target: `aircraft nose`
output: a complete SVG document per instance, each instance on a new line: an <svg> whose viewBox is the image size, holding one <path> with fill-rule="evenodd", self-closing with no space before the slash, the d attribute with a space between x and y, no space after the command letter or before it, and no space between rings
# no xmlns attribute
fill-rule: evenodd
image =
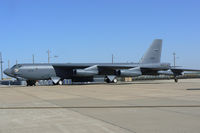
<svg viewBox="0 0 200 133"><path fill-rule="evenodd" d="M4 69L4 74L9 75L7 76L11 75L11 69L6 69L5 71Z"/></svg>

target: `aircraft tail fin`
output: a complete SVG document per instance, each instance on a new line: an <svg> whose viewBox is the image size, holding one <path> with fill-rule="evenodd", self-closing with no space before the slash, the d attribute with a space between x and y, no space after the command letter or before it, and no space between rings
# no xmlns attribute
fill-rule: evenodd
<svg viewBox="0 0 200 133"><path fill-rule="evenodd" d="M140 63L143 64L156 63L160 63L161 59L162 45L162 40L160 39L155 39L152 44L144 55L141 59Z"/></svg>

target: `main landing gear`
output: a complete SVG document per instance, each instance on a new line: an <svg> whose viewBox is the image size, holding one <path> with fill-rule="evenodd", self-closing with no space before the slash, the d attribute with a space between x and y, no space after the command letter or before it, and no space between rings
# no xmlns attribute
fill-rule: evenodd
<svg viewBox="0 0 200 133"><path fill-rule="evenodd" d="M27 80L26 83L27 81L27 86L36 86L36 81L32 80Z"/></svg>
<svg viewBox="0 0 200 133"><path fill-rule="evenodd" d="M113 83L117 83L119 81L115 78L113 81Z"/></svg>
<svg viewBox="0 0 200 133"><path fill-rule="evenodd" d="M60 80L56 83L53 82L53 85L63 85L63 81L61 80Z"/></svg>
<svg viewBox="0 0 200 133"><path fill-rule="evenodd" d="M109 83L117 83L118 81L116 77L117 76L107 76L105 79L106 82Z"/></svg>

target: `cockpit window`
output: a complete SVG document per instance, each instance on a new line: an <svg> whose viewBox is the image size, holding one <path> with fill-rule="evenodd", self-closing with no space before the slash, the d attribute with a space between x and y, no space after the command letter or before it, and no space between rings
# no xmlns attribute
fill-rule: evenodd
<svg viewBox="0 0 200 133"><path fill-rule="evenodd" d="M16 65L14 65L11 69L19 68L23 65L18 64Z"/></svg>
<svg viewBox="0 0 200 133"><path fill-rule="evenodd" d="M11 69L13 69L17 66L15 64Z"/></svg>
<svg viewBox="0 0 200 133"><path fill-rule="evenodd" d="M18 68L19 68L23 65L18 64L17 67Z"/></svg>

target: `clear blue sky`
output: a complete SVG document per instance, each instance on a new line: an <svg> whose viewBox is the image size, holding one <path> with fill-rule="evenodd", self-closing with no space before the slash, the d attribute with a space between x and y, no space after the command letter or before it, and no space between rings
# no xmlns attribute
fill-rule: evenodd
<svg viewBox="0 0 200 133"><path fill-rule="evenodd" d="M51 49L51 56L56 55L60 57L56 59L52 59L52 62L111 62L111 58L112 52L115 56L115 62L138 62L141 57L151 43L154 38L161 38L164 42L162 61L172 63L172 53L176 52L179 58L177 60L178 65L188 66L194 68L200 68L200 4L199 0L0 0L0 51L2 52L4 61L4 68L7 67L7 61L10 60L11 64L15 64L16 59L20 63L29 63L32 59L32 54L35 54L35 61L39 63L43 62L47 62L47 50Z"/></svg>

